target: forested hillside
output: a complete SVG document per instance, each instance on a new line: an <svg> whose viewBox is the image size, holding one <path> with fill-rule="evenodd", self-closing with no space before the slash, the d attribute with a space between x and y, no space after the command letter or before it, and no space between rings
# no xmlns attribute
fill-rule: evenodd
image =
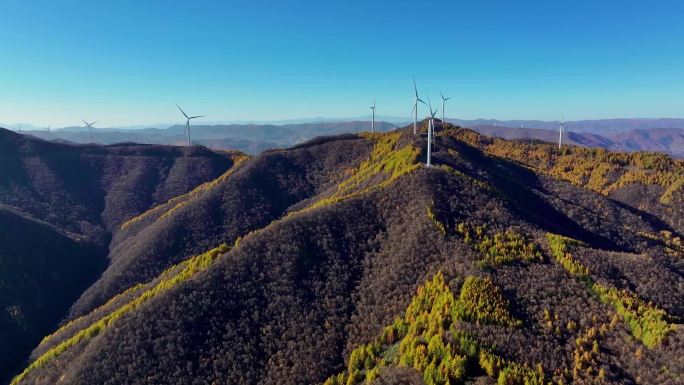
<svg viewBox="0 0 684 385"><path fill-rule="evenodd" d="M109 264L108 254L112 236L117 233L122 222L220 175L231 167L237 154L224 152L219 153L198 147L188 149L166 146L132 145L91 146L54 143L0 129L0 234L3 238L0 248L0 292L1 318L0 346L4 349L0 355L0 379L5 379L27 358L30 351L44 334L54 329L75 301Z"/></svg>
<svg viewBox="0 0 684 385"><path fill-rule="evenodd" d="M313 145L307 144L286 151L274 149L251 161L244 156L236 159L236 165L220 177L170 201L121 224L119 231L113 240L110 253L111 263L98 282L87 290L72 310L72 316L81 315L106 301L110 297L134 284L148 281L170 266L224 242L232 244L237 238L267 225L284 214L290 207L317 194L339 178L336 169L352 167L354 161L366 156L371 147L366 141L353 137L348 137Z"/></svg>
<svg viewBox="0 0 684 385"><path fill-rule="evenodd" d="M0 158L4 172L0 174L0 203L13 207L74 234L101 243L106 243L108 235L114 232L123 221L189 190L204 182L214 179L231 167L234 154L226 152L214 152L202 147L180 147L149 145L123 144L106 146L92 145L71 145L52 142L17 134L8 130L0 129Z"/></svg>
<svg viewBox="0 0 684 385"><path fill-rule="evenodd" d="M71 239L50 225L24 216L0 205L0 310L0 373L9 373L24 360L31 348L35 346L45 334L51 331L64 315L65 311L92 282L93 278L99 273L106 264L104 251L93 245Z"/></svg>
<svg viewBox="0 0 684 385"><path fill-rule="evenodd" d="M417 137L409 127L391 133L348 135L317 139L289 149L270 151L251 159L232 153L234 165L216 178L149 210L112 222L111 265L81 297L64 325L42 340L25 368L11 384L324 384L458 384L681 384L684 379L684 240L684 163L651 153L622 154L598 150L492 139L455 126L438 123L433 167L426 167L425 121Z"/></svg>

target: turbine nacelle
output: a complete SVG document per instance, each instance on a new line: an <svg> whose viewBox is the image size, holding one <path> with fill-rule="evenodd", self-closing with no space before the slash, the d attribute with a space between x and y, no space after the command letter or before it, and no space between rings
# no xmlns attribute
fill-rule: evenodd
<svg viewBox="0 0 684 385"><path fill-rule="evenodd" d="M560 151L562 144L562 137L564 130L564 117L563 117L560 123L559 130L559 138L558 147Z"/></svg>
<svg viewBox="0 0 684 385"><path fill-rule="evenodd" d="M371 106L370 107L372 111L371 131L371 133L374 133L375 119L375 112L376 104L374 99L373 102Z"/></svg>
<svg viewBox="0 0 684 385"><path fill-rule="evenodd" d="M91 123L86 122L85 120L81 119L88 128L89 139L89 143L92 143L93 135L92 133L93 125L97 123L97 121L95 121Z"/></svg>
<svg viewBox="0 0 684 385"><path fill-rule="evenodd" d="M97 121L91 122L93 123L89 123L82 119L83 122L87 127L92 128L93 125L97 123Z"/></svg>
<svg viewBox="0 0 684 385"><path fill-rule="evenodd" d="M189 116L184 112L180 106L176 104L176 106L186 119L186 123L184 131L184 134L187 138L187 144L188 148L191 144L190 125L190 120L203 117L206 117L202 115L200 116Z"/></svg>
<svg viewBox="0 0 684 385"><path fill-rule="evenodd" d="M448 97L445 98L441 91L439 91L440 93L441 98L442 102L444 102L451 99L452 98Z"/></svg>
<svg viewBox="0 0 684 385"><path fill-rule="evenodd" d="M429 96L428 98L428 104L430 111L430 115L431 119L434 119L436 114L437 114L438 110L438 108L433 111L432 108Z"/></svg>
<svg viewBox="0 0 684 385"><path fill-rule="evenodd" d="M419 96L415 79L415 77L413 77L414 89L413 108L411 112L414 118L414 127L413 134L416 135L417 133L417 124L418 106L418 102L425 104L425 103Z"/></svg>

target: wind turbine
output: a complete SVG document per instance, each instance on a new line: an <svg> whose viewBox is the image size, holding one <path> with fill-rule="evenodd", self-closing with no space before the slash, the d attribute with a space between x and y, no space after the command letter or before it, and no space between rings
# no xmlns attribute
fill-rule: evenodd
<svg viewBox="0 0 684 385"><path fill-rule="evenodd" d="M372 116L371 129L371 133L374 133L375 117L375 110L376 106L375 104L375 100L373 100L373 103L370 107L372 111Z"/></svg>
<svg viewBox="0 0 684 385"><path fill-rule="evenodd" d="M445 122L445 103L446 101L452 99L449 97L445 98L441 92L440 90L440 94L442 103L442 123L444 126Z"/></svg>
<svg viewBox="0 0 684 385"><path fill-rule="evenodd" d="M187 136L187 147L191 146L190 124L190 120L195 118L206 117L204 116L189 116L179 107L181 106L176 105L177 107L185 117L187 119L184 134L188 135Z"/></svg>
<svg viewBox="0 0 684 385"><path fill-rule="evenodd" d="M88 128L89 139L89 143L92 143L93 137L93 131L92 133L93 125L98 122L96 121L89 123L82 119L82 120L86 125Z"/></svg>
<svg viewBox="0 0 684 385"><path fill-rule="evenodd" d="M415 81L415 77L413 78L414 86L414 93L415 93L413 110L412 113L414 113L414 125L413 134L416 135L417 133L417 128L418 106L418 102L425 104L423 100L419 98L417 90L416 82Z"/></svg>
<svg viewBox="0 0 684 385"><path fill-rule="evenodd" d="M48 125L47 130L47 132L50 132L51 126L52 125Z"/></svg>
<svg viewBox="0 0 684 385"><path fill-rule="evenodd" d="M559 150L561 149L562 141L562 136L564 129L564 116L560 124L559 129L559 141L558 146Z"/></svg>
<svg viewBox="0 0 684 385"><path fill-rule="evenodd" d="M431 148L432 143L434 126L434 118L438 110L439 109L432 110L430 99L428 96L428 100L430 112L430 116L428 128L427 149L427 161L426 166L429 167L431 166L431 158L432 146Z"/></svg>

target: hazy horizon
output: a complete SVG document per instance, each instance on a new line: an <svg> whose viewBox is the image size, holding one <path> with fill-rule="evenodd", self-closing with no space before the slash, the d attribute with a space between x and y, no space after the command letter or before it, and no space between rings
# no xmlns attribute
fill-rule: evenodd
<svg viewBox="0 0 684 385"><path fill-rule="evenodd" d="M308 124L318 124L352 122L370 122L371 115L345 118L323 117L302 118L283 120L246 120L224 121L204 121L198 120L194 121L193 126L250 125L271 125L278 126ZM104 125L96 124L95 129L104 130L109 129L116 130L165 129L182 126L186 123L180 122L143 124L136 124L124 126L110 126L103 122L98 122ZM447 121L507 123L522 122L557 123L560 119L551 120L537 119L511 119L483 118L467 119L446 117ZM565 120L566 123L594 122L624 120L635 121L684 120L684 117L613 117L615 118ZM20 128L24 131L39 130L46 130L47 126L39 126L29 122L22 122L10 123L0 121L0 127L15 130ZM376 123L385 123L402 125L412 124L412 119L388 116L376 116ZM51 130L86 128L84 124L72 124L74 125L60 126L50 125ZM420 121L427 117L419 117ZM653 126L652 128L664 128ZM684 128L684 126L676 128Z"/></svg>

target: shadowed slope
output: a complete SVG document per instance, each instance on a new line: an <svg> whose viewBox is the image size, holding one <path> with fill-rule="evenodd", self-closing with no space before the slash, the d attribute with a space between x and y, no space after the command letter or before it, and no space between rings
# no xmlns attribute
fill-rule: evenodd
<svg viewBox="0 0 684 385"><path fill-rule="evenodd" d="M2 308L4 317L16 318L22 311L26 312L25 320L2 331L0 346L16 349L10 354L1 354L0 377L8 376L15 368L7 362L20 363L40 337L54 328L75 300L106 266L107 247L112 236L123 221L221 174L232 165L234 153L218 153L198 147L188 149L163 146L125 145L95 146L54 143L0 129L0 206L9 208L2 213L3 236L9 237L1 244L7 278L1 283L13 285L0 287L0 295L8 301Z"/></svg>
<svg viewBox="0 0 684 385"><path fill-rule="evenodd" d="M8 376L28 355L30 351L57 323L64 316L67 309L84 289L91 283L105 266L104 251L83 242L74 241L50 225L30 219L0 205L0 369L1 377Z"/></svg>

